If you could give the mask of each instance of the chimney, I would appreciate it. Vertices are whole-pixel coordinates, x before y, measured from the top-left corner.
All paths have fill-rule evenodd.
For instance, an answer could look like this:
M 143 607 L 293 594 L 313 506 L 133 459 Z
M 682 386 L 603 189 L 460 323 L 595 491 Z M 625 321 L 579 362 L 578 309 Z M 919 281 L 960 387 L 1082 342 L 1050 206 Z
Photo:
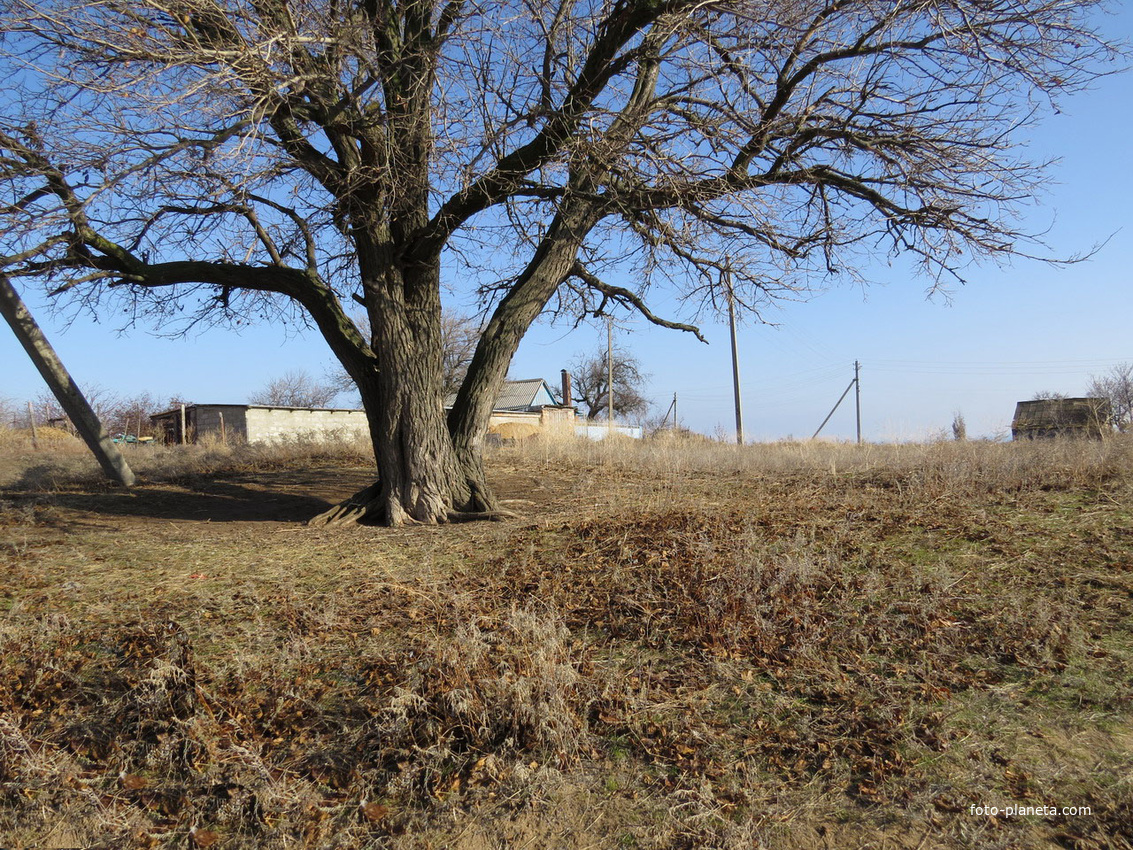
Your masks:
M 573 405 L 572 396 L 571 377 L 569 372 L 564 368 L 561 372 L 562 400 L 563 407 L 569 407 Z

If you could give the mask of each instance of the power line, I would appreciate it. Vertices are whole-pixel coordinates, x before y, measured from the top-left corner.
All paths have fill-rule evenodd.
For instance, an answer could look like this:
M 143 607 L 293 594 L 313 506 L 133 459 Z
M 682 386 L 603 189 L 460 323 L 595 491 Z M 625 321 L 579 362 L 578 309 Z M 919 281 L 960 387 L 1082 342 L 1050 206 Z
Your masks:
M 829 382 L 834 378 L 843 373 L 844 366 L 829 366 L 778 374 L 776 383 L 748 382 L 742 384 L 743 392 L 758 395 L 783 389 L 791 389 L 807 386 L 815 386 Z M 699 395 L 724 395 L 731 392 L 733 386 L 722 384 L 701 384 L 694 389 L 683 393 L 689 397 Z
M 1118 360 L 1063 360 L 1041 361 L 941 361 L 883 360 L 871 361 L 871 368 L 880 372 L 915 374 L 994 375 L 1057 374 L 1076 374 L 1086 370 L 1105 370 L 1126 361 Z
M 851 381 L 830 411 L 811 437 L 811 439 L 815 439 L 828 422 L 852 388 L 856 387 L 858 380 L 858 364 L 855 360 L 855 376 Z M 860 444 L 860 415 L 859 413 L 858 441 Z

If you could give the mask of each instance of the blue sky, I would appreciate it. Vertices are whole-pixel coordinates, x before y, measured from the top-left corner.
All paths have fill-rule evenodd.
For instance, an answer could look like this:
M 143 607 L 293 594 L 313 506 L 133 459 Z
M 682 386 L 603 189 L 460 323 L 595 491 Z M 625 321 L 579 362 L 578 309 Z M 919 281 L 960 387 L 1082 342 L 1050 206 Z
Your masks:
M 775 324 L 743 323 L 739 335 L 745 427 L 749 439 L 809 438 L 849 383 L 855 359 L 861 362 L 862 436 L 871 441 L 920 440 L 947 431 L 956 411 L 964 415 L 970 435 L 996 437 L 1008 432 L 1015 403 L 1043 390 L 1082 395 L 1091 376 L 1133 359 L 1133 286 L 1133 171 L 1127 164 L 1133 105 L 1133 77 L 1124 73 L 1102 80 L 1092 91 L 1068 100 L 1031 135 L 1029 155 L 1061 157 L 1028 224 L 1034 230 L 1050 228 L 1047 240 L 1054 254 L 1068 256 L 1109 240 L 1090 261 L 1062 268 L 1022 259 L 1005 268 L 991 266 L 969 269 L 965 286 L 956 287 L 950 300 L 925 297 L 926 282 L 907 275 L 899 264 L 864 270 L 872 286 L 834 289 L 803 303 L 782 304 L 764 317 Z M 288 369 L 303 369 L 318 378 L 332 366 L 331 354 L 316 332 L 257 325 L 238 332 L 214 330 L 178 339 L 164 339 L 138 328 L 122 336 L 113 314 L 97 323 L 84 314 L 67 326 L 34 290 L 21 284 L 22 294 L 78 383 L 128 395 L 147 391 L 163 400 L 175 394 L 201 402 L 240 402 Z M 647 393 L 662 414 L 676 392 L 682 424 L 707 434 L 734 428 L 728 333 L 723 323 L 702 326 L 710 344 L 636 320 L 620 323 L 615 344 L 631 351 L 651 377 Z M 539 324 L 527 335 L 511 367 L 512 378 L 544 377 L 557 386 L 559 371 L 579 355 L 605 348 L 605 326 L 584 326 L 576 330 Z M 46 387 L 5 325 L 0 328 L 0 397 L 20 401 L 39 395 Z M 822 433 L 831 439 L 854 437 L 852 392 Z M 1122 4 L 1103 27 L 1114 39 L 1131 40 L 1133 13 Z

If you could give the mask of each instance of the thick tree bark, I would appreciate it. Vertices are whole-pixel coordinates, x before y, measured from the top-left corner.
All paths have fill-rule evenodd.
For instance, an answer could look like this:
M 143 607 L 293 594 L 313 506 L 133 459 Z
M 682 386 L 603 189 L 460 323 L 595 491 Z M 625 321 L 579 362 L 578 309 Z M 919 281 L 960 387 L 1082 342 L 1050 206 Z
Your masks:
M 371 347 L 377 358 L 364 372 L 354 375 L 367 414 L 378 471 L 378 481 L 311 521 L 315 525 L 359 523 L 395 526 L 411 523 L 433 524 L 471 519 L 503 517 L 486 482 L 481 460 L 459 456 L 444 415 L 439 288 L 415 277 L 434 278 L 438 271 L 430 265 L 411 276 L 402 272 L 392 286 L 388 280 L 371 285 Z

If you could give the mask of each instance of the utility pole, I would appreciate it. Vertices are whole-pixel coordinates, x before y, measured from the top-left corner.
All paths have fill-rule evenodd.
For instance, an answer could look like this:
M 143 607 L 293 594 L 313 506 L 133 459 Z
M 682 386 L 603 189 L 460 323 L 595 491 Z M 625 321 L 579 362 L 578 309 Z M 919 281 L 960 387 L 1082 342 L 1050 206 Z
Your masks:
M 862 445 L 861 414 L 860 385 L 860 365 L 859 361 L 855 360 L 854 365 L 854 378 L 855 394 L 856 416 L 856 436 L 858 445 Z
M 607 356 L 608 378 L 608 433 L 612 431 L 613 427 L 614 407 L 614 391 L 613 378 L 614 374 L 613 363 L 613 321 L 612 316 L 607 316 L 608 346 Z
M 737 445 L 744 445 L 744 437 L 738 354 L 733 285 L 730 266 L 726 266 L 725 273 L 727 281 L 727 291 L 731 346 L 736 428 L 736 437 Z
M 811 439 L 815 439 L 836 411 L 851 389 L 856 389 L 856 397 L 857 409 L 856 413 L 857 427 L 857 444 L 861 444 L 860 396 L 859 379 L 860 365 L 858 361 L 854 362 L 854 376 L 834 406 L 812 436 Z
M 677 407 L 677 393 L 674 391 L 673 400 L 668 409 L 667 409 L 660 428 L 663 428 L 667 425 L 670 413 L 672 413 L 674 418 L 672 429 L 675 431 L 677 427 L 676 417 Z

